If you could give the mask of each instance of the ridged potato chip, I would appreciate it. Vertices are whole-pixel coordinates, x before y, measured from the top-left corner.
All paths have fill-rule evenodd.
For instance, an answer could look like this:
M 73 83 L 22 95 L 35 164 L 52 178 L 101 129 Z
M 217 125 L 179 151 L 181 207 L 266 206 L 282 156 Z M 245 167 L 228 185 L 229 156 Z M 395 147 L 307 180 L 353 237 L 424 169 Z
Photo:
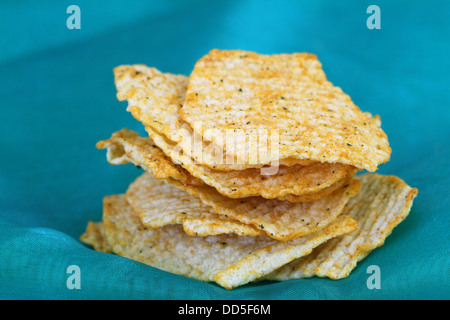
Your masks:
M 187 192 L 181 190 L 160 180 L 156 180 L 151 173 L 147 172 L 142 175 L 130 184 L 125 194 L 126 199 L 145 227 L 154 229 L 173 224 L 181 224 L 184 230 L 188 235 L 195 236 L 203 236 L 232 233 L 242 236 L 248 236 L 267 235 L 264 231 L 260 230 L 253 226 L 244 224 L 226 217 L 218 215 L 211 207 L 204 204 L 198 198 L 190 196 Z
M 359 195 L 351 199 L 344 209 L 343 214 L 350 216 L 358 222 L 359 228 L 351 233 L 333 239 L 316 248 L 310 255 L 297 259 L 268 275 L 266 279 L 279 280 L 285 280 L 295 278 L 305 278 L 314 276 L 327 277 L 334 279 L 341 279 L 347 277 L 356 266 L 358 262 L 365 258 L 372 250 L 383 245 L 386 239 L 392 232 L 394 228 L 408 216 L 414 199 L 418 193 L 417 189 L 411 187 L 398 177 L 375 174 L 365 174 L 357 177 L 361 182 L 362 187 Z
M 250 197 L 242 199 L 231 199 L 218 193 L 214 188 L 207 186 L 198 186 L 183 184 L 176 180 L 168 179 L 168 183 L 175 185 L 179 189 L 187 191 L 191 196 L 200 198 L 203 203 L 211 207 L 216 213 L 240 222 L 247 225 L 251 225 L 266 232 L 268 236 L 277 240 L 286 241 L 313 233 L 324 228 L 340 215 L 344 207 L 351 197 L 359 193 L 360 189 L 360 184 L 358 180 L 354 179 L 347 185 L 335 191 L 329 195 L 313 202 L 306 203 L 283 201 L 276 199 L 265 199 L 261 197 Z
M 149 137 L 142 137 L 135 131 L 123 129 L 112 134 L 111 138 L 97 142 L 97 149 L 105 149 L 108 162 L 114 165 L 130 163 L 147 171 L 130 184 L 125 194 L 108 196 L 103 199 L 103 217 L 101 222 L 89 221 L 79 240 L 98 251 L 116 254 L 176 274 L 208 282 L 214 282 L 227 289 L 266 279 L 279 281 L 316 276 L 340 279 L 347 277 L 360 261 L 376 248 L 382 245 L 393 229 L 407 217 L 418 191 L 397 177 L 374 174 L 355 176 L 359 170 L 373 171 L 390 159 L 391 151 L 387 136 L 381 128 L 380 117 L 360 110 L 346 93 L 328 81 L 316 55 L 304 53 L 266 55 L 242 50 L 212 50 L 196 63 L 190 76 L 167 73 L 142 65 L 122 65 L 113 69 L 118 100 L 128 102 L 127 110 L 144 125 Z
M 314 194 L 322 191 L 321 196 L 326 195 L 333 190 L 331 186 L 356 173 L 355 168 L 346 165 L 336 164 L 318 163 L 307 166 L 296 165 L 288 167 L 280 167 L 277 174 L 269 176 L 260 175 L 260 170 L 255 168 L 251 169 L 230 171 L 216 171 L 192 162 L 190 158 L 179 154 L 164 137 L 147 128 L 150 138 L 143 138 L 130 130 L 124 129 L 113 134 L 111 138 L 97 143 L 97 147 L 101 149 L 105 148 L 112 151 L 107 151 L 108 161 L 113 164 L 121 164 L 128 161 L 152 171 L 157 179 L 170 177 L 189 184 L 201 185 L 200 180 L 215 188 L 218 192 L 231 198 L 243 198 L 251 196 L 261 196 L 268 199 L 283 197 L 290 201 L 302 201 L 302 197 L 296 200 L 295 196 L 304 196 L 303 201 L 310 201 L 307 195 L 313 196 Z M 177 155 L 178 162 L 174 163 L 164 155 L 173 153 Z
M 355 168 L 350 166 L 339 164 L 321 163 L 319 162 L 306 166 L 299 165 L 279 167 L 276 174 L 266 176 L 261 174 L 260 169 L 252 168 L 251 169 L 227 171 L 218 171 L 198 164 L 192 161 L 190 157 L 180 154 L 179 150 L 161 135 L 147 126 L 145 130 L 149 133 L 150 137 L 158 147 L 176 163 L 180 165 L 193 176 L 202 180 L 207 184 L 215 188 L 221 193 L 231 198 L 242 198 L 252 196 L 261 196 L 268 199 L 279 198 L 287 195 L 298 196 L 302 196 L 315 193 L 322 191 L 346 177 L 351 173 L 356 174 Z
M 350 198 L 359 192 L 360 186 L 358 179 L 351 181 L 348 185 L 337 190 L 332 194 L 314 202 L 302 203 L 295 203 L 273 199 L 265 199 L 261 197 L 251 197 L 243 199 L 230 199 L 218 193 L 214 188 L 207 186 L 198 186 L 185 184 L 173 179 L 165 180 L 176 188 L 155 180 L 150 173 L 146 173 L 136 179 L 129 187 L 126 193 L 126 199 L 146 227 L 157 228 L 169 224 L 182 224 L 186 232 L 191 235 L 211 235 L 221 233 L 235 233 L 239 235 L 266 235 L 278 240 L 287 241 L 322 229 L 338 216 Z M 198 231 L 193 227 L 198 227 Z
M 297 258 L 308 254 L 317 246 L 332 238 L 354 230 L 358 227 L 355 220 L 347 216 L 340 216 L 324 229 L 312 234 L 286 242 L 280 242 L 267 237 L 260 236 L 254 237 L 241 237 L 234 235 L 223 235 L 203 237 L 191 237 L 185 234 L 181 226 L 167 226 L 156 229 L 146 229 L 126 201 L 124 195 L 116 195 L 104 197 L 104 207 L 103 220 L 106 240 L 115 254 L 150 265 L 156 268 L 177 274 L 208 282 L 214 281 L 228 290 L 255 280 L 265 275 Z
M 154 68 L 150 68 L 144 65 L 123 65 L 114 68 L 115 83 L 117 90 L 117 98 L 121 101 L 128 100 L 127 110 L 140 122 L 163 135 L 182 150 L 185 155 L 192 158 L 198 163 L 216 170 L 243 170 L 249 168 L 259 168 L 263 166 L 256 157 L 251 163 L 239 164 L 236 159 L 225 154 L 222 147 L 203 140 L 199 134 L 195 135 L 192 127 L 181 119 L 179 112 L 183 105 L 189 77 L 167 73 L 163 73 Z M 314 162 L 302 159 L 289 158 L 280 160 L 278 165 L 293 165 L 297 164 L 308 165 Z M 270 147 L 268 138 L 265 146 Z
M 80 237 L 80 241 L 88 245 L 92 246 L 94 250 L 102 252 L 110 253 L 111 249 L 105 237 L 104 230 L 103 222 L 97 222 L 89 221 L 86 229 L 84 233 Z
M 124 128 L 116 132 L 108 139 L 97 142 L 96 147 L 99 149 L 107 149 L 106 157 L 108 162 L 113 165 L 119 165 L 131 163 L 138 167 L 142 167 L 145 170 L 151 172 L 156 179 L 162 179 L 171 178 L 179 180 L 184 183 L 203 185 L 203 181 L 191 175 L 179 165 L 174 163 L 155 145 L 151 139 L 142 137 L 135 131 Z
M 247 154 L 254 154 L 265 146 L 256 141 L 247 141 L 241 137 L 235 141 L 236 145 L 224 143 L 221 139 L 225 132 L 239 127 L 248 132 L 263 127 L 279 133 L 279 154 L 273 159 L 270 153 L 260 163 L 268 163 L 273 160 L 290 158 L 345 164 L 373 172 L 379 165 L 388 161 L 392 152 L 387 137 L 381 128 L 380 119 L 360 110 L 347 94 L 327 80 L 321 64 L 315 55 L 306 53 L 266 55 L 240 50 L 212 50 L 197 62 L 190 76 L 183 106 L 180 110 L 181 118 L 193 127 L 195 122 L 200 121 L 204 126 L 200 134 L 206 140 L 224 146 L 224 151 L 227 155 L 237 158 L 240 163 L 245 163 Z M 217 131 L 223 133 L 217 136 Z

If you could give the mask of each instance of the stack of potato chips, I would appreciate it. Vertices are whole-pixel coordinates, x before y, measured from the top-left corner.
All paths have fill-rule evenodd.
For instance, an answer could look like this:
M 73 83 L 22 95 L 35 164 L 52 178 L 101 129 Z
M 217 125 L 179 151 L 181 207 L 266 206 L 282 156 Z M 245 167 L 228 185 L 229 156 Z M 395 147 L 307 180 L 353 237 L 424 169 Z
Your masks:
M 417 191 L 396 177 L 370 173 L 356 175 L 358 171 L 375 172 L 379 165 L 389 160 L 391 152 L 386 134 L 382 132 L 380 118 L 361 111 L 343 91 L 328 81 L 316 56 L 306 53 L 267 55 L 238 50 L 213 50 L 198 61 L 189 77 L 162 72 L 142 65 L 124 65 L 114 69 L 117 96 L 120 101 L 128 101 L 128 111 L 145 126 L 149 137 L 141 137 L 136 131 L 121 129 L 96 145 L 100 149 L 107 149 L 107 161 L 114 165 L 131 163 L 147 171 L 131 183 L 124 194 L 105 197 L 102 222 L 90 222 L 80 240 L 97 250 L 117 254 L 169 272 L 217 284 L 229 289 L 254 281 L 265 279 L 278 280 L 322 276 L 338 279 L 348 276 L 359 261 L 375 248 L 383 244 L 386 237 L 408 214 Z

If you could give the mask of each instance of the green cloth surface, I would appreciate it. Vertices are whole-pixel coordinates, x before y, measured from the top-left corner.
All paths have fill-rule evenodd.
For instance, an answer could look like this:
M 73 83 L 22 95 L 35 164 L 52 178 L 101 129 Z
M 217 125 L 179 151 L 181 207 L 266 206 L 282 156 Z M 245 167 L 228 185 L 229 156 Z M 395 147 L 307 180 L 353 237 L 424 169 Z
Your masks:
M 0 299 L 446 299 L 450 298 L 449 178 L 450 174 L 450 2 L 444 1 L 222 1 L 9 1 L 0 2 Z M 85 229 L 88 220 L 99 221 L 102 215 L 102 197 L 125 192 L 127 185 L 143 172 L 131 165 L 111 166 L 106 162 L 105 151 L 94 148 L 97 141 L 109 137 L 112 132 L 125 127 L 144 133 L 142 126 L 125 110 L 126 103 L 117 101 L 112 72 L 116 65 L 142 63 L 166 72 L 190 74 L 196 60 L 213 48 L 249 50 L 264 53 L 311 52 L 317 54 L 330 81 L 344 90 L 363 111 L 379 114 L 393 150 L 391 160 L 379 168 L 379 173 L 399 176 L 419 191 L 409 217 L 396 228 L 383 246 L 375 250 L 357 266 L 348 278 L 336 281 L 325 278 L 315 278 L 251 284 L 228 291 L 212 283 L 206 283 L 168 273 L 115 255 L 96 252 L 82 244 L 78 239 Z M 81 10 L 81 30 L 69 30 L 66 26 L 67 6 L 77 4 Z M 381 30 L 368 30 L 366 8 L 373 3 L 381 8 Z M 370 265 L 380 266 L 382 288 L 369 290 L 366 284 Z M 81 289 L 69 289 L 67 267 L 79 265 Z

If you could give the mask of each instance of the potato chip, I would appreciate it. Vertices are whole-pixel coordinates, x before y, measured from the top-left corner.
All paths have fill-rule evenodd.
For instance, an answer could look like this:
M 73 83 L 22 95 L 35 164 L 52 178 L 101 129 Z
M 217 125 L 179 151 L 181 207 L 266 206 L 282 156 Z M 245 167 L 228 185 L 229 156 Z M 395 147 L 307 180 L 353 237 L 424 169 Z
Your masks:
M 247 283 L 265 275 L 287 263 L 311 252 L 313 248 L 330 239 L 348 232 L 354 231 L 357 227 L 355 220 L 347 216 L 340 216 L 325 228 L 318 232 L 286 242 L 280 242 L 267 237 L 260 236 L 254 237 L 241 237 L 234 235 L 223 235 L 203 237 L 191 237 L 185 234 L 181 227 L 177 225 L 154 229 L 146 229 L 126 201 L 124 195 L 115 195 L 104 198 L 104 207 L 103 220 L 106 238 L 114 253 L 127 258 L 147 264 L 162 270 L 208 282 L 214 281 L 225 288 L 230 289 Z
M 151 139 L 140 137 L 138 133 L 132 130 L 126 129 L 122 129 L 112 134 L 110 139 L 100 141 L 95 145 L 99 149 L 107 149 L 107 161 L 113 165 L 118 165 L 131 163 L 148 171 L 157 179 L 173 178 L 179 180 L 184 183 L 204 185 L 203 181 L 193 177 L 179 165 L 174 163 L 155 145 Z
M 308 166 L 295 165 L 287 167 L 285 166 L 279 168 L 276 174 L 266 176 L 261 174 L 260 169 L 253 168 L 244 170 L 223 171 L 219 171 L 203 166 L 191 161 L 191 158 L 181 154 L 177 148 L 161 135 L 147 126 L 145 130 L 149 133 L 150 137 L 158 147 L 176 163 L 180 165 L 195 177 L 201 179 L 207 184 L 214 187 L 221 193 L 231 198 L 240 198 L 252 196 L 261 196 L 268 199 L 281 197 L 291 194 L 296 196 L 300 196 L 315 193 L 325 189 L 344 178 L 351 172 L 356 173 L 355 167 L 340 164 L 320 163 L 318 162 Z
M 135 213 L 139 216 L 143 225 L 148 228 L 158 228 L 172 224 L 182 224 L 184 230 L 188 235 L 197 236 L 202 236 L 231 233 L 235 233 L 241 236 L 246 236 L 267 235 L 264 231 L 258 229 L 250 225 L 246 225 L 239 222 L 217 214 L 211 207 L 204 204 L 197 198 L 191 196 L 186 192 L 167 184 L 163 181 L 157 180 L 148 171 L 136 179 L 129 187 L 125 195 L 127 201 L 130 205 Z
M 242 199 L 231 199 L 218 193 L 214 188 L 207 186 L 198 186 L 183 184 L 176 180 L 168 179 L 168 183 L 175 185 L 179 189 L 186 190 L 192 197 L 199 197 L 204 204 L 211 206 L 216 213 L 240 222 L 247 225 L 251 225 L 266 232 L 269 237 L 282 241 L 286 241 L 315 232 L 325 227 L 340 215 L 344 207 L 351 197 L 355 196 L 360 191 L 360 182 L 356 179 L 352 180 L 349 184 L 335 191 L 329 195 L 313 202 L 306 203 L 283 201 L 276 199 L 265 199 L 261 197 L 250 197 Z
M 188 83 L 188 77 L 181 75 L 176 75 L 169 73 L 162 73 L 158 70 L 144 65 L 124 65 L 114 68 L 114 73 L 118 99 L 121 101 L 128 100 L 127 110 L 139 121 L 153 130 L 160 133 L 181 149 L 185 155 L 194 159 L 197 163 L 202 164 L 216 170 L 241 170 L 249 168 L 261 168 L 264 164 L 258 163 L 257 158 L 251 163 L 239 164 L 236 159 L 223 153 L 223 148 L 206 141 L 202 141 L 201 135 L 195 135 L 191 127 L 180 118 L 179 111 L 182 107 Z M 278 165 L 292 165 L 296 164 L 307 165 L 312 164 L 309 160 L 290 158 L 280 161 Z
M 174 179 L 167 179 L 168 184 L 173 184 L 176 188 L 155 180 L 149 172 L 139 177 L 129 187 L 126 193 L 126 199 L 146 227 L 157 228 L 169 224 L 181 223 L 189 235 L 209 235 L 221 233 L 236 233 L 240 235 L 266 235 L 278 240 L 285 241 L 314 232 L 323 228 L 339 215 L 350 197 L 356 195 L 359 191 L 360 186 L 358 180 L 351 181 L 347 186 L 340 189 L 328 196 L 314 202 L 302 203 L 294 203 L 272 199 L 266 199 L 259 197 L 251 197 L 240 200 L 228 198 L 220 194 L 213 188 L 206 186 L 197 186 L 184 184 Z M 197 226 L 199 230 L 193 229 Z
M 199 179 L 218 190 L 218 192 L 231 198 L 242 198 L 252 196 L 261 196 L 268 199 L 277 198 L 292 194 L 286 199 L 295 201 L 294 196 L 310 195 L 321 191 L 329 187 L 356 172 L 355 168 L 345 165 L 338 164 L 318 163 L 307 166 L 298 165 L 287 167 L 280 167 L 277 174 L 269 176 L 260 175 L 260 170 L 255 168 L 251 169 L 230 171 L 216 171 L 192 162 L 190 158 L 179 154 L 164 137 L 147 128 L 151 138 L 143 138 L 125 129 L 126 134 L 119 132 L 113 134 L 111 138 L 97 143 L 98 148 L 114 149 L 115 151 L 108 152 L 109 157 L 108 161 L 113 164 L 121 163 L 126 159 L 135 164 L 151 170 L 155 177 L 164 179 L 170 176 L 185 183 L 200 185 Z M 178 154 L 171 157 L 178 159 L 176 163 L 172 163 L 163 155 Z M 161 147 L 163 151 L 159 150 L 153 146 Z M 120 161 L 110 157 L 116 156 Z M 158 170 L 155 175 L 155 165 Z M 123 150 L 124 154 L 118 151 Z M 167 166 L 167 170 L 163 168 Z
M 89 221 L 87 227 L 86 231 L 80 236 L 80 240 L 84 243 L 93 247 L 97 251 L 109 253 L 111 252 L 111 249 L 105 238 L 103 222 L 97 222 Z
M 279 200 L 284 200 L 292 202 L 310 202 L 315 201 L 326 196 L 330 194 L 339 188 L 346 185 L 349 185 L 357 171 L 355 168 L 354 170 L 350 170 L 346 177 L 326 188 L 317 192 L 298 196 L 290 194 L 276 198 Z
M 240 50 L 212 50 L 197 62 L 190 76 L 183 106 L 180 110 L 181 118 L 206 140 L 224 146 L 224 151 L 227 155 L 237 158 L 240 163 L 245 163 L 247 154 L 255 154 L 266 147 L 256 140 L 248 141 L 241 136 L 235 141 L 236 145 L 225 143 L 221 140 L 227 130 L 233 130 L 240 126 L 246 132 L 257 130 L 261 126 L 279 134 L 279 154 L 274 157 L 269 152 L 265 159 L 260 159 L 261 163 L 268 163 L 273 160 L 291 158 L 333 163 L 342 163 L 373 172 L 381 164 L 389 160 L 391 152 L 386 134 L 382 131 L 379 117 L 361 111 L 343 91 L 328 81 L 320 63 L 315 55 L 306 53 L 266 55 Z M 194 123 L 200 121 L 203 125 L 201 133 L 194 127 Z
M 250 225 L 243 224 L 238 222 L 219 215 L 215 215 L 211 217 L 205 217 L 187 218 L 182 221 L 183 230 L 187 235 L 192 236 L 209 236 L 225 234 L 235 234 L 239 236 L 267 236 L 266 232 L 258 229 Z
M 383 245 L 386 238 L 390 235 L 394 228 L 408 216 L 414 199 L 418 192 L 417 188 L 412 188 L 399 178 L 394 176 L 385 176 L 377 174 L 365 174 L 358 177 L 362 186 L 360 194 L 349 201 L 342 214 L 350 216 L 358 222 L 359 228 L 351 233 L 333 239 L 316 248 L 310 255 L 297 259 L 268 275 L 266 279 L 279 280 L 285 280 L 295 278 L 305 278 L 314 276 L 327 277 L 334 279 L 341 279 L 347 277 L 356 266 L 358 262 L 365 258 L 372 250 Z

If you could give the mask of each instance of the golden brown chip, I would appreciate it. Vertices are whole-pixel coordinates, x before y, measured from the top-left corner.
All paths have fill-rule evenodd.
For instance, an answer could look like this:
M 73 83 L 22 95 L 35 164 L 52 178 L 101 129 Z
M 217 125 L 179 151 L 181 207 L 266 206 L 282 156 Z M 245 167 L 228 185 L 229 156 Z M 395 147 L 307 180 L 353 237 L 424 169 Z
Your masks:
M 204 204 L 197 198 L 191 196 L 186 192 L 167 184 L 163 181 L 157 180 L 148 171 L 136 179 L 129 187 L 126 193 L 126 199 L 145 227 L 150 228 L 158 228 L 172 224 L 181 224 L 184 230 L 188 235 L 195 236 L 202 236 L 231 233 L 235 233 L 241 236 L 246 236 L 267 235 L 264 231 L 217 214 L 211 207 Z
M 268 199 L 277 198 L 290 194 L 298 196 L 319 192 L 344 178 L 351 172 L 355 173 L 355 168 L 350 166 L 340 164 L 318 163 L 306 166 L 296 165 L 287 167 L 285 166 L 277 168 L 277 173 L 268 176 L 262 175 L 260 169 L 253 168 L 244 170 L 222 171 L 218 171 L 193 162 L 190 158 L 179 152 L 177 148 L 161 135 L 147 126 L 145 130 L 149 133 L 150 137 L 158 147 L 176 163 L 180 165 L 193 176 L 202 180 L 207 184 L 215 188 L 221 193 L 231 198 L 240 198 L 252 196 L 261 196 Z
M 93 247 L 97 251 L 109 253 L 111 249 L 105 238 L 103 222 L 97 222 L 89 221 L 87 227 L 86 231 L 80 236 L 80 240 L 84 243 Z
M 350 174 L 354 174 L 356 170 L 350 166 L 338 164 L 318 163 L 307 166 L 298 165 L 287 167 L 280 167 L 276 175 L 266 176 L 261 175 L 259 169 L 252 169 L 229 171 L 216 171 L 190 161 L 190 158 L 179 154 L 164 137 L 148 129 L 151 138 L 144 138 L 131 134 L 129 129 L 127 134 L 115 133 L 110 139 L 98 142 L 97 147 L 110 149 L 114 148 L 115 152 L 108 152 L 107 155 L 118 157 L 122 161 L 117 161 L 111 157 L 107 160 L 112 164 L 121 163 L 125 160 L 151 170 L 155 177 L 159 179 L 170 177 L 189 184 L 201 185 L 201 181 L 217 189 L 218 192 L 231 198 L 242 198 L 252 196 L 261 196 L 268 199 L 277 198 L 292 194 L 287 200 L 297 201 L 292 196 L 302 196 L 317 193 L 329 187 L 345 178 Z M 172 163 L 164 154 L 177 154 L 178 163 Z M 164 152 L 155 148 L 149 146 L 159 146 Z M 125 155 L 117 151 L 124 150 Z M 155 174 L 155 165 L 158 169 Z
M 193 177 L 179 165 L 174 163 L 155 145 L 151 139 L 142 137 L 135 131 L 127 129 L 122 129 L 112 134 L 109 139 L 100 141 L 95 145 L 99 149 L 107 149 L 107 161 L 113 165 L 118 165 L 131 163 L 148 171 L 157 179 L 162 179 L 171 178 L 179 180 L 184 183 L 204 185 L 204 183 L 199 179 Z
M 273 199 L 265 199 L 261 197 L 251 197 L 243 199 L 230 199 L 220 194 L 213 188 L 206 186 L 197 186 L 185 184 L 173 179 L 166 180 L 169 184 L 173 184 L 176 188 L 155 180 L 149 172 L 137 178 L 129 187 L 126 194 L 126 199 L 146 227 L 157 228 L 169 224 L 183 224 L 186 233 L 190 235 L 211 235 L 221 233 L 235 233 L 239 235 L 266 235 L 278 240 L 285 241 L 314 232 L 323 228 L 339 215 L 350 197 L 355 196 L 359 191 L 360 186 L 358 180 L 351 181 L 348 185 L 321 199 L 314 202 L 302 203 L 295 203 Z
M 354 176 L 357 172 L 356 168 L 349 171 L 346 177 L 324 189 L 317 192 L 298 196 L 290 194 L 276 198 L 279 200 L 284 200 L 292 202 L 310 202 L 315 201 L 326 196 L 330 194 L 341 187 L 348 185 L 353 180 Z
M 281 241 L 286 241 L 315 232 L 325 227 L 340 215 L 345 205 L 351 197 L 355 196 L 360 191 L 360 182 L 356 179 L 352 180 L 348 185 L 337 190 L 327 196 L 313 202 L 306 203 L 283 201 L 276 199 L 265 199 L 261 197 L 250 197 L 243 199 L 231 199 L 218 193 L 214 188 L 207 186 L 203 186 L 185 185 L 176 180 L 168 179 L 168 183 L 172 184 L 181 190 L 185 190 L 191 195 L 195 197 L 199 197 L 203 203 L 213 208 L 213 210 L 219 214 L 247 225 L 251 225 L 266 232 L 268 236 Z
M 219 215 L 215 215 L 211 217 L 188 218 L 184 219 L 182 224 L 183 230 L 187 235 L 192 236 L 207 236 L 229 234 L 235 234 L 239 236 L 267 236 L 266 232 L 262 231 L 251 225 L 247 225 L 231 219 Z
M 352 217 L 357 221 L 359 226 L 356 231 L 333 239 L 317 248 L 309 255 L 293 261 L 285 266 L 267 276 L 268 279 L 277 280 L 283 280 L 295 278 L 305 278 L 315 276 L 339 279 L 347 277 L 356 266 L 358 262 L 365 258 L 371 251 L 384 244 L 386 238 L 390 235 L 394 228 L 408 216 L 414 199 L 418 192 L 417 188 L 412 188 L 399 178 L 394 176 L 384 176 L 377 174 L 365 174 L 358 177 L 362 186 L 360 194 L 349 201 L 342 213 Z
M 128 100 L 127 110 L 140 122 L 165 136 L 169 140 L 180 148 L 186 156 L 194 159 L 197 163 L 202 164 L 216 170 L 241 170 L 249 168 L 261 168 L 264 164 L 258 163 L 258 159 L 253 156 L 251 163 L 239 164 L 236 159 L 223 153 L 223 147 L 215 145 L 207 141 L 202 141 L 201 135 L 195 135 L 193 129 L 181 119 L 179 112 L 183 105 L 188 82 L 187 76 L 159 72 L 161 71 L 141 65 L 123 65 L 114 68 L 115 82 L 117 90 L 117 96 L 120 101 Z M 297 164 L 308 165 L 313 162 L 303 159 L 289 158 L 280 160 L 279 165 L 293 165 Z M 265 146 L 269 145 L 268 138 Z M 253 138 L 259 138 L 256 134 Z
M 380 127 L 380 119 L 360 110 L 347 94 L 327 80 L 320 63 L 315 55 L 306 53 L 267 55 L 239 50 L 212 50 L 197 62 L 190 76 L 183 106 L 180 111 L 181 118 L 206 140 L 222 146 L 227 155 L 239 159 L 240 163 L 245 163 L 247 154 L 255 154 L 266 146 L 255 140 L 247 141 L 241 137 L 235 140 L 236 145 L 225 143 L 221 140 L 227 130 L 233 130 L 239 127 L 245 132 L 251 132 L 263 127 L 279 134 L 279 154 L 273 159 L 270 152 L 265 159 L 261 159 L 260 163 L 268 163 L 274 160 L 290 158 L 345 164 L 373 172 L 379 165 L 388 161 L 391 153 L 387 137 Z M 201 122 L 203 127 L 200 133 L 194 126 L 194 122 Z
M 287 263 L 311 252 L 313 248 L 332 238 L 357 229 L 357 224 L 352 218 L 345 216 L 340 216 L 325 228 L 318 232 L 286 242 L 280 242 L 267 237 L 241 237 L 234 235 L 223 235 L 204 237 L 191 237 L 186 235 L 180 226 L 167 226 L 156 229 L 146 229 L 126 201 L 123 195 L 107 196 L 104 200 L 104 209 L 103 218 L 106 238 L 113 252 L 124 257 L 138 261 L 169 272 L 208 282 L 213 281 L 226 288 L 230 289 L 247 283 L 265 275 Z

